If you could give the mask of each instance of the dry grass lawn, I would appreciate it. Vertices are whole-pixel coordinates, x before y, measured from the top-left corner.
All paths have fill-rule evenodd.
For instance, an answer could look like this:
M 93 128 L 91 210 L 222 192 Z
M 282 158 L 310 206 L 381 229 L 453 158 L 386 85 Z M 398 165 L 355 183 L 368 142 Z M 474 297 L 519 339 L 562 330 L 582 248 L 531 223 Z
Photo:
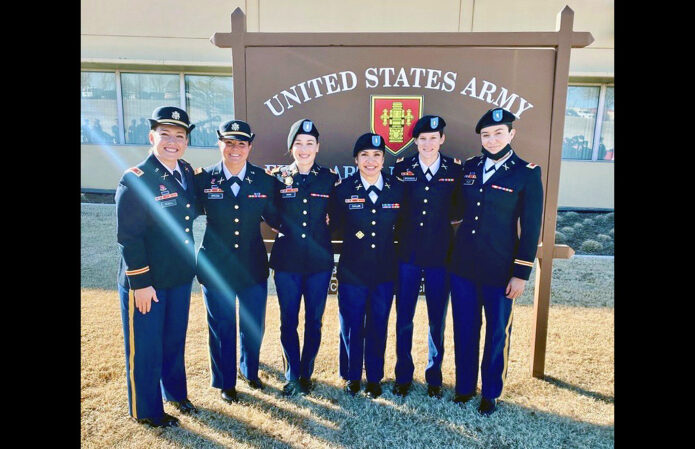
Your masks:
M 166 404 L 164 410 L 181 418 L 181 428 L 151 429 L 128 420 L 123 343 L 118 297 L 115 287 L 117 254 L 115 245 L 114 210 L 112 205 L 82 205 L 82 290 L 81 305 L 82 355 L 81 440 L 84 448 L 167 448 L 171 447 L 202 448 L 232 447 L 245 448 L 415 448 L 426 447 L 517 448 L 613 448 L 614 442 L 614 320 L 612 283 L 613 259 L 575 258 L 555 263 L 546 360 L 546 380 L 535 379 L 529 375 L 532 314 L 532 283 L 515 307 L 508 377 L 498 411 L 487 419 L 476 414 L 479 397 L 462 407 L 452 403 L 454 374 L 452 321 L 449 309 L 446 333 L 446 354 L 443 366 L 445 394 L 442 400 L 427 398 L 423 372 L 427 357 L 427 320 L 424 300 L 417 305 L 414 336 L 415 387 L 404 400 L 391 394 L 395 361 L 395 314 L 392 309 L 386 355 L 384 395 L 373 401 L 360 394 L 353 399 L 343 394 L 337 370 L 339 333 L 337 299 L 329 295 L 324 321 L 324 331 L 314 375 L 318 385 L 311 396 L 286 399 L 280 395 L 283 383 L 277 298 L 272 287 L 268 302 L 265 333 L 261 353 L 261 380 L 267 385 L 264 391 L 251 390 L 241 381 L 237 386 L 241 402 L 232 406 L 219 399 L 219 390 L 210 387 L 205 309 L 198 284 L 194 284 L 186 351 L 189 397 L 202 412 L 193 416 L 182 415 Z M 199 218 L 194 226 L 198 243 L 203 225 Z

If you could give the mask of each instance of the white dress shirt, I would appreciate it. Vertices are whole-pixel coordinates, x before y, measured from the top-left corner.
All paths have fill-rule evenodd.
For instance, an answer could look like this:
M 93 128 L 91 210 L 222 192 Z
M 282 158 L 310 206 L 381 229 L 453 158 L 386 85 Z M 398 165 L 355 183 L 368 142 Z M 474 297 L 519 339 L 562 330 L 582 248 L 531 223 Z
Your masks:
M 383 190 L 383 186 L 384 184 L 383 180 L 383 176 L 380 172 L 378 180 L 373 184 L 373 185 L 378 188 L 378 189 Z M 360 173 L 361 182 L 366 191 L 372 184 L 369 184 L 361 174 Z M 372 203 L 376 203 L 378 196 L 375 192 L 370 192 L 369 195 L 370 200 L 371 199 Z
M 237 175 L 233 174 L 229 171 L 223 162 L 223 171 L 226 179 L 230 179 L 231 177 L 236 176 L 243 182 L 246 170 L 246 163 L 241 169 Z M 236 197 L 240 189 L 240 185 L 236 183 L 232 185 L 232 191 L 235 197 Z

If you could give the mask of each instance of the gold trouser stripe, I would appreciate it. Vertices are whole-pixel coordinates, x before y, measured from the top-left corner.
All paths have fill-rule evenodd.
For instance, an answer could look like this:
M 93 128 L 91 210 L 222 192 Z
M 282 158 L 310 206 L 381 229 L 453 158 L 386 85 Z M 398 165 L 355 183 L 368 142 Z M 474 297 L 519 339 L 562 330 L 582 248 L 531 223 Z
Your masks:
M 209 319 L 205 319 L 208 326 L 207 339 L 208 345 L 208 349 L 207 353 L 208 357 L 209 371 L 211 377 L 211 381 L 210 385 L 212 388 L 213 384 L 213 369 L 211 355 L 210 334 L 210 326 Z M 204 294 L 201 285 L 201 294 L 204 298 Z M 207 307 L 206 309 L 206 314 L 207 312 Z
M 506 338 L 505 339 L 505 345 L 503 351 L 503 360 L 504 360 L 502 376 L 502 388 L 500 392 L 500 397 L 504 389 L 505 382 L 508 368 L 508 362 L 510 335 L 510 329 L 512 324 L 513 318 L 513 302 L 512 307 L 509 318 L 508 323 L 505 329 Z
M 526 266 L 533 267 L 533 262 L 529 262 L 517 259 L 515 259 L 514 263 L 515 263 Z
M 133 290 L 129 290 L 129 303 L 128 307 L 129 319 L 129 346 L 130 350 L 129 359 L 129 370 L 131 393 L 131 412 L 133 417 L 137 419 L 136 393 L 134 371 L 134 357 L 135 349 L 134 326 L 134 315 L 135 303 Z

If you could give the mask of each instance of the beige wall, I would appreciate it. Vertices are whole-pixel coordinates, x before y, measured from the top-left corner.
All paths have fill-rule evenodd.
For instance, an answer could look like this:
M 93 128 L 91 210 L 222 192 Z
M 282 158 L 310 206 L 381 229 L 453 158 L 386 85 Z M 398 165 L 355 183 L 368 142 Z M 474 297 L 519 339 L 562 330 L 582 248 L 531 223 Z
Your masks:
M 606 161 L 587 161 L 563 160 L 561 164 L 558 207 L 597 208 L 614 209 L 614 163 Z
M 176 0 L 120 0 L 116 2 L 103 0 L 81 0 L 81 52 L 83 62 L 95 62 L 202 65 L 231 67 L 231 51 L 213 46 L 209 41 L 212 33 L 231 31 L 231 13 L 238 6 L 247 14 L 247 31 L 278 32 L 314 31 L 318 32 L 349 31 L 356 32 L 379 31 L 407 32 L 470 31 L 554 31 L 558 14 L 567 4 L 575 11 L 574 30 L 591 32 L 595 40 L 588 48 L 572 50 L 571 75 L 601 74 L 608 77 L 613 75 L 614 21 L 613 2 L 608 0 L 535 0 L 529 1 L 507 0 L 494 1 L 474 0 L 391 0 L 376 2 L 372 0 L 347 0 L 343 1 L 309 0 L 294 1 L 278 0 L 200 0 L 195 2 Z

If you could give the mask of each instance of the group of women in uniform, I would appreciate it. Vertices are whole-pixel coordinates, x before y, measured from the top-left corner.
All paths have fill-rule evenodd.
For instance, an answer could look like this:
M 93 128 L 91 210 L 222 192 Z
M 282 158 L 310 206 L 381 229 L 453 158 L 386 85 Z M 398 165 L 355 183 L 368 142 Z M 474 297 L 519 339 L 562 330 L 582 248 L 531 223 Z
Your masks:
M 451 283 L 453 306 L 457 373 L 455 402 L 464 403 L 475 394 L 481 307 L 495 310 L 494 326 L 503 327 L 501 336 L 488 321 L 483 371 L 483 396 L 479 411 L 491 414 L 502 388 L 489 376 L 505 378 L 512 304 L 528 278 L 540 227 L 540 209 L 526 203 L 543 199 L 539 168 L 533 176 L 511 176 L 504 185 L 483 184 L 481 166 L 488 167 L 487 158 L 502 170 L 515 172 L 525 163 L 510 151 L 513 116 L 503 109 L 490 110 L 481 118 L 484 155 L 464 162 L 437 153 L 444 140 L 444 119 L 436 116 L 421 117 L 414 130 L 419 154 L 412 165 L 400 158 L 393 175 L 384 170 L 385 142 L 379 134 L 365 133 L 356 140 L 352 151 L 358 170 L 346 180 L 316 163 L 320 134 L 313 120 L 301 119 L 291 126 L 286 143 L 293 162 L 268 171 L 247 162 L 255 135 L 244 120 L 222 122 L 217 132 L 222 159 L 217 164 L 194 170 L 181 159 L 193 126 L 182 109 L 162 106 L 150 118 L 152 153 L 143 163 L 125 172 L 116 194 L 121 267 L 119 274 L 130 414 L 136 421 L 154 426 L 176 426 L 179 420 L 163 411 L 162 396 L 184 414 L 198 411 L 186 396 L 183 352 L 193 272 L 201 283 L 207 314 L 212 385 L 226 402 L 237 402 L 236 375 L 256 390 L 265 388 L 258 375 L 267 299 L 267 280 L 271 266 L 279 303 L 285 382 L 282 395 L 311 394 L 314 363 L 320 347 L 322 322 L 334 262 L 332 239 L 342 240 L 337 272 L 340 331 L 339 375 L 345 380 L 344 391 L 353 396 L 360 391 L 363 366 L 366 373 L 365 395 L 375 398 L 381 395 L 388 319 L 396 292 L 399 348 L 394 393 L 405 397 L 412 381 L 411 339 L 415 296 L 404 285 L 405 272 L 418 290 L 421 275 L 430 282 L 427 303 L 430 326 L 429 364 L 426 373 L 429 396 L 441 398 L 444 321 Z M 489 268 L 500 272 L 491 291 L 479 268 L 452 269 L 448 264 L 458 250 L 491 254 L 470 256 L 494 259 Z M 192 222 L 198 214 L 205 214 L 207 222 L 200 250 L 192 263 Z M 259 226 L 264 221 L 277 233 L 269 261 Z M 504 230 L 478 229 L 496 221 L 479 211 L 494 215 L 498 203 L 505 209 Z M 153 275 L 167 272 L 171 264 L 188 268 L 164 284 Z M 510 236 L 510 222 L 521 217 L 523 244 L 519 254 L 519 235 Z M 302 297 L 304 301 L 304 335 L 302 350 L 297 332 Z M 236 360 L 236 300 L 239 304 L 239 367 Z M 455 241 L 452 223 L 462 223 L 459 232 L 471 233 Z M 478 330 L 457 331 L 457 319 Z M 491 204 L 475 211 L 488 190 Z M 486 235 L 504 242 L 490 248 Z M 459 375 L 459 364 L 474 372 Z M 174 297 L 168 291 L 177 288 L 183 292 Z M 415 254 L 438 253 L 435 259 Z M 428 204 L 437 208 L 426 217 Z M 468 260 L 453 259 L 466 268 Z M 414 250 L 397 248 L 396 241 Z M 470 242 L 477 229 L 480 239 Z M 510 197 L 495 199 L 501 191 Z M 514 270 L 517 263 L 529 270 Z

